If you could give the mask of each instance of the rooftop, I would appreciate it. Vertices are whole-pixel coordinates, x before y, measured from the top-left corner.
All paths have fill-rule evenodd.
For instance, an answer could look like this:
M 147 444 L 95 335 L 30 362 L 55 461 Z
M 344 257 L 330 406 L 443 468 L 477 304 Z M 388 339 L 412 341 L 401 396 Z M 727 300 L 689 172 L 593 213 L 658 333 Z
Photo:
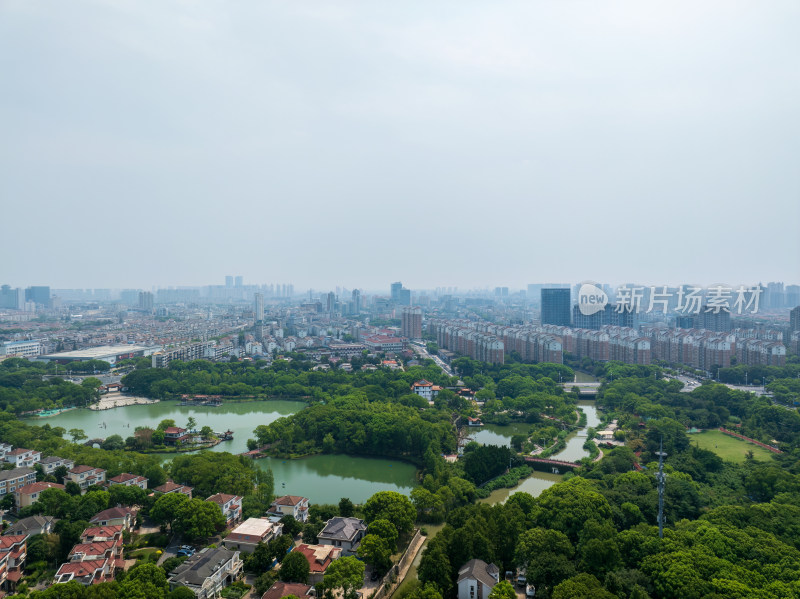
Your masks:
M 330 538 L 340 540 L 349 541 L 355 538 L 359 531 L 365 531 L 367 527 L 364 521 L 356 518 L 334 517 L 328 521 L 323 529 L 319 534 L 318 537 Z

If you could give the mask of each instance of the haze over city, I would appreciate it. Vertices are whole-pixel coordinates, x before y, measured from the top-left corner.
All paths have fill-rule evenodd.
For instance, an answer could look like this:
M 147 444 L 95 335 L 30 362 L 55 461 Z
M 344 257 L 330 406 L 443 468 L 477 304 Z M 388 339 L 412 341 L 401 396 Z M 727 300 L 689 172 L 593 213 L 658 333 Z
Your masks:
M 800 73 L 797 69 L 800 11 L 797 3 L 686 2 L 355 4 L 193 2 L 41 3 L 9 1 L 0 6 L 0 58 L 5 86 L 0 102 L 0 195 L 2 199 L 3 279 L 16 286 L 49 285 L 55 288 L 143 288 L 214 283 L 233 270 L 252 283 L 287 281 L 297 289 L 345 287 L 384 290 L 389 280 L 403 280 L 410 288 L 511 286 L 522 290 L 530 281 L 731 284 L 797 280 L 800 269 L 800 178 L 796 161 L 800 150 Z

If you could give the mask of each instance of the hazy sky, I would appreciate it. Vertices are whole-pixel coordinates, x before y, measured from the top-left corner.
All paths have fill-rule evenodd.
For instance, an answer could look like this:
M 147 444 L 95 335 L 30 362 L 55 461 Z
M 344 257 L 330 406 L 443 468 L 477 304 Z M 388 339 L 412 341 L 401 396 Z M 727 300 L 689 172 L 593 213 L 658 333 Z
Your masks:
M 747 283 L 800 280 L 800 8 L 796 0 L 761 2 L 455 1 L 451 2 L 69 1 L 0 0 L 0 283 L 62 287 L 133 287 L 221 283 L 225 274 L 242 274 L 248 283 L 293 282 L 297 290 L 335 286 L 381 288 L 398 279 L 410 287 L 524 285 L 531 282 Z

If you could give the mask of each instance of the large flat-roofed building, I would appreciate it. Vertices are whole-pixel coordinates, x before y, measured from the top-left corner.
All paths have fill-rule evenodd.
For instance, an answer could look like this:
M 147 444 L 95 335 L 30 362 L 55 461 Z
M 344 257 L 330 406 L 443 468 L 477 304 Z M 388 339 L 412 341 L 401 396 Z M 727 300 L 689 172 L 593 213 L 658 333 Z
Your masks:
M 19 341 L 7 341 L 0 343 L 0 355 L 26 357 L 32 357 L 40 355 L 42 345 L 40 340 L 21 340 Z
M 119 361 L 124 359 L 149 356 L 160 350 L 160 347 L 156 346 L 118 345 L 109 345 L 43 355 L 38 357 L 37 360 L 50 362 L 51 361 L 61 364 L 66 364 L 72 362 L 99 360 L 107 362 L 112 365 Z
M 170 362 L 174 360 L 189 361 L 206 359 L 206 353 L 215 347 L 215 341 L 202 342 L 189 344 L 157 352 L 152 354 L 152 368 L 167 368 Z

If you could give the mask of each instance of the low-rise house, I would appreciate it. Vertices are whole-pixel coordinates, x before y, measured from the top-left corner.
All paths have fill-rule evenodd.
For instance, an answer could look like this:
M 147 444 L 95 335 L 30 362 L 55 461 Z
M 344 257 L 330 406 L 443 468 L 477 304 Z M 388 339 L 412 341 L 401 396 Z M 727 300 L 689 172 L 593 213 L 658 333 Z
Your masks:
M 192 494 L 193 488 L 189 486 L 178 484 L 170 480 L 169 480 L 164 484 L 153 489 L 156 494 L 182 493 L 190 499 L 192 498 Z
M 81 488 L 81 493 L 85 493 L 87 488 L 93 485 L 102 485 L 105 481 L 105 470 L 85 465 L 77 465 L 70 469 L 64 479 L 65 483 L 69 481 L 76 483 Z
M 46 476 L 54 473 L 56 469 L 63 465 L 68 470 L 74 467 L 74 461 L 56 456 L 48 456 L 41 459 L 40 463 Z
M 346 556 L 355 555 L 361 539 L 365 536 L 367 527 L 365 521 L 355 518 L 335 517 L 327 521 L 323 529 L 318 535 L 318 542 L 322 545 L 328 545 L 342 548 L 342 554 Z
M 290 515 L 296 520 L 303 523 L 307 522 L 308 516 L 308 498 L 297 496 L 286 495 L 275 499 L 266 513 L 272 521 L 279 521 L 283 516 Z
M 434 385 L 426 380 L 421 380 L 412 384 L 411 391 L 426 400 L 431 401 L 434 399 L 435 395 L 433 391 Z
M 458 599 L 487 599 L 491 590 L 499 580 L 499 568 L 493 564 L 489 564 L 479 559 L 472 559 L 465 564 L 459 569 L 457 581 Z
M 41 460 L 41 453 L 37 451 L 20 448 L 16 448 L 6 453 L 4 457 L 4 462 L 13 464 L 16 468 L 20 468 L 24 467 L 31 468 Z
M 164 431 L 164 441 L 166 445 L 175 445 L 187 442 L 190 439 L 191 435 L 187 429 L 179 427 L 167 427 Z
M 4 461 L 5 457 L 5 456 L 8 452 L 12 451 L 13 447 L 10 443 L 0 442 L 0 460 Z
M 108 525 L 104 526 L 95 526 L 86 528 L 81 535 L 81 543 L 88 543 L 102 541 L 117 541 L 121 546 L 123 537 L 123 531 L 121 525 Z
M 277 581 L 262 595 L 261 599 L 281 599 L 290 595 L 301 598 L 307 596 L 312 596 L 315 594 L 314 589 L 311 585 L 299 583 L 290 583 L 281 581 Z
M 123 551 L 123 545 L 122 540 L 93 541 L 88 543 L 80 543 L 74 546 L 70 552 L 69 557 L 70 561 L 93 561 L 105 559 L 111 560 L 114 567 L 120 569 L 124 568 Z
M 119 475 L 108 479 L 109 486 L 117 485 L 130 486 L 136 486 L 142 489 L 147 489 L 148 480 L 145 477 L 129 473 L 123 473 Z
M 55 576 L 54 582 L 57 584 L 75 581 L 85 586 L 107 582 L 113 580 L 114 568 L 113 560 L 107 559 L 67 562 L 61 565 Z
M 168 580 L 171 591 L 180 586 L 184 586 L 193 591 L 198 599 L 210 599 L 218 597 L 222 590 L 237 580 L 241 575 L 243 563 L 240 558 L 240 553 L 223 548 L 205 548 L 189 558 L 173 570 Z
M 90 523 L 100 526 L 121 526 L 123 530 L 131 530 L 136 520 L 136 512 L 132 508 L 117 506 L 102 511 L 91 518 Z
M 20 487 L 36 482 L 36 473 L 32 468 L 16 468 L 9 470 L 0 471 L 0 496 L 16 491 Z
M 240 520 L 242 513 L 242 502 L 243 498 L 239 496 L 221 493 L 218 493 L 207 498 L 207 501 L 214 503 L 219 506 L 226 519 L 226 524 L 230 525 Z
M 59 520 L 51 516 L 37 515 L 21 519 L 13 523 L 4 531 L 3 536 L 10 535 L 25 535 L 27 537 L 40 534 L 50 534 L 55 524 Z
M 240 550 L 252 553 L 259 543 L 267 543 L 282 534 L 282 524 L 276 524 L 265 518 L 248 518 L 231 531 L 231 532 L 222 542 L 225 547 L 232 550 Z
M 3 535 L 0 539 L 0 561 L 5 561 L 5 580 L 1 582 L 3 588 L 13 593 L 16 589 L 16 586 L 22 576 L 23 571 L 27 555 L 27 535 Z
M 34 504 L 38 499 L 42 491 L 51 488 L 58 488 L 63 490 L 65 487 L 59 483 L 43 482 L 35 482 L 19 488 L 15 491 L 16 508 L 17 510 Z
M 330 564 L 342 555 L 342 548 L 326 545 L 317 545 L 301 544 L 293 550 L 304 555 L 309 564 L 309 577 L 308 581 L 312 584 L 316 584 L 322 581 L 325 573 Z

